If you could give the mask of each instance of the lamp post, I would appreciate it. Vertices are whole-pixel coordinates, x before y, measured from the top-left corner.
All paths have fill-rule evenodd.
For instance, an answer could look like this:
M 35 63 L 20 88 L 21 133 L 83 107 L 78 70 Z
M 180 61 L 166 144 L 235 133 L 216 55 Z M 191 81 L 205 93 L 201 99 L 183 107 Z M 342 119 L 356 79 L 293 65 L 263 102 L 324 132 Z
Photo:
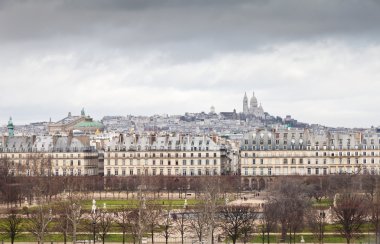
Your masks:
M 96 238 L 96 230 L 95 232 L 96 222 L 94 218 L 93 223 L 93 243 L 95 244 Z

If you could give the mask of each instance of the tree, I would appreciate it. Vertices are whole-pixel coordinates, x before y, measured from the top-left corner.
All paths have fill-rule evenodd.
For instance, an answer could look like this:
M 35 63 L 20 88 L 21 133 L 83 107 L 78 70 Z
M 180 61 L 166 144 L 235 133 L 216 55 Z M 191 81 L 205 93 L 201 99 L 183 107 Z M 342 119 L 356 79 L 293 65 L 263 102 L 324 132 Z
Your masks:
M 208 242 L 212 244 L 214 243 L 214 233 L 216 226 L 217 228 L 216 221 L 217 217 L 216 215 L 218 207 L 218 202 L 217 202 L 220 197 L 220 181 L 219 177 L 210 176 L 203 179 L 202 183 L 203 189 L 203 197 L 202 197 L 205 204 L 203 209 L 208 231 L 207 236 Z
M 277 221 L 276 212 L 278 207 L 276 202 L 272 201 L 268 201 L 263 207 L 262 215 L 260 219 L 260 227 L 262 235 L 262 240 L 263 244 L 264 244 L 265 240 L 265 236 L 266 234 L 268 244 L 270 243 L 270 234 L 274 229 L 276 227 Z
M 113 217 L 111 213 L 109 212 L 104 208 L 99 210 L 99 214 L 98 225 L 99 235 L 101 239 L 103 244 L 105 243 L 105 240 L 107 235 L 110 230 L 113 221 Z
M 146 215 L 146 225 L 149 230 L 149 231 L 151 234 L 151 242 L 154 243 L 154 232 L 157 226 L 158 228 L 159 224 L 159 218 L 160 218 L 162 213 L 162 209 L 161 206 L 153 202 L 148 202 L 146 205 L 145 213 Z
M 183 213 L 172 213 L 172 216 L 175 223 L 175 229 L 180 233 L 181 237 L 181 244 L 184 244 L 184 239 L 185 233 L 186 233 L 188 229 L 186 215 L 188 214 L 185 212 L 181 212 Z
M 1 223 L 0 227 L 0 231 L 5 232 L 6 236 L 10 238 L 12 244 L 13 244 L 15 239 L 19 233 L 20 233 L 22 228 L 21 227 L 22 217 L 18 215 L 17 216 L 17 211 L 14 209 L 10 209 L 3 223 Z
M 50 208 L 48 206 L 44 205 L 38 205 L 35 211 L 31 212 L 30 216 L 28 220 L 28 226 L 29 232 L 31 232 L 36 237 L 39 244 L 43 244 L 44 242 L 44 238 L 47 231 L 48 224 L 51 222 L 52 218 L 52 212 Z
M 356 194 L 350 193 L 343 193 L 337 196 L 337 197 L 335 206 L 332 207 L 334 215 L 334 221 L 337 227 L 336 228 L 339 232 L 346 240 L 347 244 L 349 244 L 352 239 L 360 236 L 361 232 L 360 228 L 364 223 L 367 216 L 367 204 L 364 197 Z
M 127 220 L 128 224 L 131 228 L 131 234 L 133 239 L 133 243 L 135 244 L 136 242 L 141 243 L 142 235 L 143 231 L 145 230 L 145 226 L 142 224 L 145 223 L 141 221 L 142 217 L 140 213 L 139 209 L 133 209 L 128 215 Z
M 69 192 L 68 196 L 66 200 L 60 200 L 56 207 L 56 211 L 59 216 L 58 223 L 58 229 L 63 233 L 64 239 L 64 243 L 68 242 L 67 241 L 67 235 L 71 230 L 72 238 L 72 243 L 76 243 L 77 230 L 82 214 L 81 199 L 82 199 L 79 195 L 73 194 Z
M 130 215 L 131 210 L 123 205 L 118 209 L 116 210 L 115 214 L 114 214 L 116 218 L 115 219 L 116 224 L 119 226 L 122 232 L 122 243 L 125 244 L 125 240 L 126 234 L 128 230 L 129 225 L 128 218 L 129 213 Z
M 54 209 L 58 217 L 56 221 L 57 223 L 56 227 L 57 231 L 61 232 L 63 236 L 63 240 L 64 244 L 68 243 L 67 242 L 67 237 L 70 230 L 70 222 L 68 218 L 66 202 L 60 202 Z
M 189 219 L 189 228 L 194 231 L 197 238 L 200 243 L 203 239 L 208 226 L 207 225 L 208 221 L 208 217 L 206 213 L 204 204 L 199 204 L 193 208 L 189 213 L 189 215 L 193 216 Z
M 165 243 L 168 244 L 168 240 L 171 234 L 172 234 L 173 218 L 171 217 L 170 208 L 163 211 L 163 220 L 162 224 L 163 230 L 162 235 L 163 235 L 165 239 Z
M 276 183 L 278 184 L 273 193 L 274 196 L 272 200 L 276 205 L 276 213 L 277 221 L 281 226 L 281 240 L 285 242 L 288 232 L 289 234 L 289 243 L 295 242 L 295 236 L 297 231 L 299 231 L 302 226 L 304 217 L 305 208 L 307 207 L 308 203 L 306 199 L 305 188 L 302 182 L 298 179 L 287 178 L 283 178 Z
M 377 192 L 378 191 L 372 199 L 370 200 L 369 205 L 369 212 L 370 210 L 369 216 L 370 214 L 369 219 L 371 223 L 372 223 L 374 227 L 376 243 L 379 243 L 380 229 L 380 193 L 378 188 Z
M 319 210 L 311 207 L 306 215 L 307 220 L 307 224 L 311 231 L 314 237 L 319 243 L 323 244 L 324 240 L 326 223 L 326 216 L 324 210 Z
M 254 228 L 254 222 L 257 217 L 257 213 L 256 213 L 254 208 L 248 206 L 240 205 L 238 206 L 226 206 L 221 209 L 220 212 L 221 227 L 224 233 L 232 240 L 233 244 L 235 244 L 238 239 L 248 233 L 252 233 Z

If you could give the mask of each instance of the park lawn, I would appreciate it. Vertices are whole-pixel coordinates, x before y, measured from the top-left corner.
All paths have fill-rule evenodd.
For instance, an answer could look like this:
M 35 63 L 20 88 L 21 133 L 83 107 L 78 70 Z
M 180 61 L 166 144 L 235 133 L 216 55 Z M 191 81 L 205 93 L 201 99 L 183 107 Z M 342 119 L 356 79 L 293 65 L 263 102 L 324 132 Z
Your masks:
M 131 207 L 131 208 L 135 208 L 139 205 L 139 200 L 135 199 L 127 199 L 123 200 L 117 199 L 108 199 L 104 200 L 100 200 L 96 201 L 96 204 L 98 208 L 102 208 L 105 202 L 107 208 L 112 209 L 116 209 L 122 206 Z M 180 208 L 184 207 L 185 199 L 173 199 L 169 200 L 165 199 L 158 199 L 152 201 L 146 200 L 146 204 L 152 203 L 165 206 L 171 206 L 174 208 Z M 192 206 L 200 203 L 203 201 L 196 199 L 188 199 L 187 201 L 187 205 Z M 84 209 L 89 210 L 91 209 L 92 205 L 92 200 L 86 200 L 82 202 L 84 206 Z
M 322 208 L 326 208 L 326 209 L 333 205 L 333 200 L 329 198 L 324 198 L 319 201 L 319 202 L 315 200 L 312 201 L 312 205 L 315 207 Z
M 326 235 L 324 239 L 324 243 L 346 243 L 346 239 L 338 235 L 334 234 L 332 235 Z M 303 237 L 306 243 L 318 243 L 318 241 L 312 236 L 314 235 L 304 235 L 298 234 L 300 235 L 296 235 L 296 243 L 300 243 L 301 239 L 301 237 Z M 368 242 L 368 236 L 363 236 L 363 237 L 356 240 L 351 240 L 351 243 L 361 243 Z M 270 243 L 277 243 L 281 240 L 279 235 L 270 235 Z M 262 243 L 263 241 L 261 235 L 257 235 L 249 242 L 254 243 Z M 369 237 L 372 243 L 374 240 L 374 236 Z M 265 236 L 264 242 L 265 244 L 267 243 L 267 239 Z M 289 238 L 287 238 L 285 242 L 285 243 L 289 243 Z

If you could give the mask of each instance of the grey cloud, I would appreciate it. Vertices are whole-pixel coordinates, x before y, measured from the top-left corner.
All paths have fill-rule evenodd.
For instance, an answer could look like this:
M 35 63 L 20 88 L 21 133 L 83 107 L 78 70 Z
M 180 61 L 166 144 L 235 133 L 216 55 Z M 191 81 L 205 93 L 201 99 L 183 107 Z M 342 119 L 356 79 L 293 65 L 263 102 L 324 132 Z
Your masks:
M 20 121 L 58 119 L 69 111 L 79 111 L 84 105 L 97 119 L 106 114 L 129 114 L 182 113 L 186 111 L 207 111 L 209 106 L 216 105 L 217 111 L 237 109 L 241 111 L 241 98 L 245 91 L 250 93 L 255 90 L 266 111 L 276 115 L 292 114 L 304 121 L 338 125 L 340 116 L 349 119 L 349 112 L 363 115 L 356 121 L 344 121 L 344 125 L 369 125 L 377 122 L 380 118 L 369 111 L 377 111 L 380 74 L 379 69 L 380 5 L 378 1 L 340 0 L 278 0 L 258 1 L 204 0 L 181 1 L 109 0 L 8 0 L 0 1 L 0 89 L 2 93 L 0 100 L 1 120 L 6 122 L 8 115 L 14 115 Z M 329 103 L 334 105 L 330 111 L 320 111 Z
M 0 40 L 25 42 L 26 40 L 39 41 L 69 37 L 97 41 L 107 46 L 115 46 L 119 48 L 162 48 L 167 51 L 177 46 L 186 54 L 186 46 L 195 42 L 202 48 L 203 43 L 209 49 L 219 51 L 225 49 L 238 50 L 242 48 L 251 48 L 269 41 L 286 41 L 296 39 L 307 39 L 330 35 L 356 37 L 362 35 L 378 37 L 379 31 L 378 24 L 380 20 L 380 5 L 374 1 L 340 0 L 332 1 L 328 0 L 310 1 L 297 0 L 279 1 L 229 1 L 225 0 L 201 1 L 120 1 L 116 0 L 100 1 L 65 1 L 18 1 L 14 3 L 4 4 L 0 11 Z

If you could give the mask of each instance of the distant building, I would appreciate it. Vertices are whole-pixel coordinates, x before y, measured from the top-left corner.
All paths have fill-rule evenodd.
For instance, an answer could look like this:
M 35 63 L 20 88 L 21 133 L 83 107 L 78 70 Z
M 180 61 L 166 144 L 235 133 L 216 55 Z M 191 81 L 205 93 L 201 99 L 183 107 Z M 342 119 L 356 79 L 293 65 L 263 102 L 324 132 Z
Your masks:
M 0 159 L 4 164 L 4 160 L 9 160 L 9 174 L 17 176 L 63 176 L 70 175 L 74 176 L 87 175 L 98 175 L 98 153 L 95 148 L 90 146 L 90 141 L 88 137 L 58 136 L 3 136 L 0 141 Z
M 264 176 L 287 175 L 319 175 L 342 174 L 380 174 L 380 135 L 373 131 L 367 132 L 343 131 L 329 131 L 325 130 L 317 131 L 311 131 L 307 129 L 284 128 L 270 130 L 264 129 L 260 129 L 245 134 L 241 141 L 240 162 L 241 174 L 244 176 Z
M 250 107 L 248 104 L 248 98 L 246 92 L 243 99 L 243 114 L 247 117 L 253 116 L 257 118 L 264 119 L 265 117 L 264 111 L 262 106 L 261 103 L 258 106 L 258 102 L 256 97 L 255 96 L 254 91 L 252 97 L 250 100 Z
M 93 134 L 98 133 L 104 130 L 104 125 L 100 122 L 94 121 L 90 116 L 86 116 L 83 108 L 80 116 L 72 116 L 70 111 L 68 116 L 59 121 L 54 123 L 50 122 L 48 125 L 48 131 L 50 135 L 67 135 L 75 130 L 77 134 Z
M 221 175 L 225 170 L 221 168 L 222 164 L 222 148 L 212 138 L 205 136 L 175 135 L 174 136 L 166 135 L 159 136 L 157 135 L 129 135 L 119 134 L 121 135 L 110 142 L 104 153 L 104 171 L 105 175 L 127 176 L 132 175 L 173 175 L 190 176 L 213 175 Z

